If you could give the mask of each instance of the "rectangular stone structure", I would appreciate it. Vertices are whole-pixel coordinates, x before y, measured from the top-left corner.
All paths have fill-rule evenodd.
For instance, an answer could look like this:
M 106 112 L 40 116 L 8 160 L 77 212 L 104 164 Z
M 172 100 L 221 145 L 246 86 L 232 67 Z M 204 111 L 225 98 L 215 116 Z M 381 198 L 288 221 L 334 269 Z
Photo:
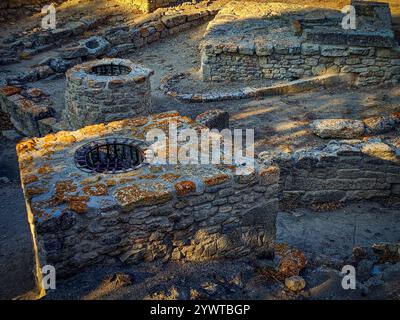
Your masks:
M 358 17 L 358 28 L 354 30 L 343 30 L 340 23 L 344 15 L 339 11 L 279 3 L 246 2 L 246 7 L 237 1 L 232 1 L 220 10 L 214 19 L 208 25 L 201 44 L 201 73 L 204 81 L 247 81 L 257 79 L 288 81 L 314 76 L 339 73 L 351 73 L 356 75 L 358 85 L 383 84 L 399 84 L 400 46 L 396 43 L 393 31 L 389 25 L 379 20 L 391 15 L 385 6 L 375 5 L 376 15 Z M 368 10 L 362 6 L 361 12 Z
M 154 115 L 89 126 L 75 131 L 61 132 L 20 142 L 17 147 L 21 178 L 37 259 L 37 270 L 48 263 L 56 267 L 57 276 L 68 276 L 93 265 L 107 264 L 119 262 L 138 263 L 142 261 L 169 260 L 191 261 L 254 255 L 259 251 L 269 249 L 275 237 L 275 222 L 278 205 L 277 197 L 279 174 L 277 168 L 256 163 L 255 170 L 247 175 L 238 175 L 236 170 L 240 165 L 222 165 L 144 164 L 128 172 L 112 173 L 100 173 L 76 167 L 81 160 L 75 156 L 78 149 L 98 139 L 134 139 L 143 150 L 149 147 L 145 140 L 146 134 L 153 129 L 167 130 L 170 123 L 175 123 L 181 131 L 190 128 L 199 130 L 207 128 L 175 112 Z M 156 153 L 169 152 L 161 148 Z

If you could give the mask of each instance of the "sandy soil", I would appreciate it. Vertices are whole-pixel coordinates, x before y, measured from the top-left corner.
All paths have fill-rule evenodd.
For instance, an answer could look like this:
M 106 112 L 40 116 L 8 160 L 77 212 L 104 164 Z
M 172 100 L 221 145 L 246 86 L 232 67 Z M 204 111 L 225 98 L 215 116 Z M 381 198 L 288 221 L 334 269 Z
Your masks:
M 304 295 L 293 295 L 286 290 L 281 282 L 267 279 L 259 274 L 259 268 L 275 264 L 277 260 L 259 259 L 245 259 L 184 264 L 174 263 L 154 263 L 138 266 L 120 266 L 91 268 L 84 273 L 65 280 L 58 281 L 57 289 L 48 293 L 47 299 L 143 299 L 160 298 L 189 299 L 193 290 L 197 291 L 202 299 L 303 299 L 305 295 L 310 294 L 307 298 L 316 299 L 351 299 L 394 298 L 400 295 L 400 278 L 395 278 L 363 295 L 361 290 L 350 292 L 341 288 L 341 277 L 339 273 L 346 260 L 350 259 L 353 245 L 370 246 L 375 242 L 380 241 L 396 242 L 400 240 L 398 225 L 400 224 L 399 208 L 386 208 L 379 203 L 354 203 L 337 210 L 328 212 L 315 212 L 309 209 L 300 208 L 292 212 L 279 212 L 277 222 L 277 242 L 298 248 L 304 251 L 309 262 L 309 267 L 302 274 L 308 282 Z M 203 287 L 208 283 L 216 285 L 215 293 L 211 293 Z M 130 281 L 117 281 L 115 274 L 123 274 Z M 318 287 L 329 279 L 328 287 L 321 291 Z M 395 289 L 390 297 L 386 290 L 389 286 Z M 380 224 L 375 223 L 379 217 Z

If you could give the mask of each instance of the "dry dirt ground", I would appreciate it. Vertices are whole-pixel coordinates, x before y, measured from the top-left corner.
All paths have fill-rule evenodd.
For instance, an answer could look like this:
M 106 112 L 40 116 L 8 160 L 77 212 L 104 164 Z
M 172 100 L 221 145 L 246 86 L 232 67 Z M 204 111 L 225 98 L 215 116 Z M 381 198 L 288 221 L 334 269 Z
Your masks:
M 340 286 L 341 278 L 339 271 L 354 245 L 370 245 L 377 241 L 400 242 L 400 208 L 395 206 L 386 206 L 376 203 L 353 203 L 343 208 L 328 212 L 315 212 L 306 208 L 297 209 L 293 212 L 279 212 L 277 223 L 277 240 L 299 248 L 305 252 L 310 261 L 310 266 L 303 274 L 308 284 L 303 295 L 294 295 L 286 291 L 282 283 L 266 279 L 258 273 L 259 266 L 273 264 L 275 260 L 246 260 L 189 264 L 154 264 L 142 266 L 117 266 L 113 268 L 93 268 L 70 279 L 57 281 L 57 290 L 50 292 L 47 298 L 84 299 L 203 298 L 219 299 L 223 298 L 236 299 L 252 298 L 259 299 L 292 299 L 313 298 L 317 299 L 374 298 L 400 298 L 400 265 L 387 266 L 385 276 L 388 280 L 368 291 L 358 290 L 351 292 L 342 290 Z M 400 111 L 400 87 L 362 89 L 346 88 L 324 89 L 292 96 L 271 97 L 260 99 L 187 104 L 164 95 L 158 88 L 162 78 L 171 74 L 198 70 L 200 61 L 198 47 L 206 25 L 199 27 L 166 39 L 125 57 L 156 70 L 151 80 L 152 87 L 153 111 L 179 110 L 184 115 L 194 116 L 208 109 L 221 108 L 230 112 L 230 128 L 255 128 L 256 151 L 273 150 L 290 150 L 326 143 L 311 134 L 307 127 L 309 121 L 316 118 L 342 117 L 359 119 L 367 116 L 387 114 Z M 10 299 L 22 294 L 32 286 L 32 246 L 27 223 L 23 197 L 20 188 L 15 150 L 15 143 L 0 137 L 0 177 L 6 177 L 12 182 L 0 185 L 0 299 Z M 106 2 L 116 24 L 119 19 L 134 19 L 139 13 L 133 9 L 129 11 L 115 6 L 118 1 L 73 1 L 65 3 L 64 19 L 77 19 L 80 13 L 99 8 Z M 29 84 L 51 95 L 55 109 L 59 113 L 63 106 L 64 77 L 58 77 Z M 1 67 L 0 78 L 37 63 L 51 51 L 16 65 Z M 35 25 L 37 18 L 32 18 L 30 22 L 11 25 L 1 36 Z M 341 7 L 349 1 L 313 1 L 316 6 Z M 392 10 L 397 17 L 400 13 L 400 3 L 396 0 L 391 0 Z

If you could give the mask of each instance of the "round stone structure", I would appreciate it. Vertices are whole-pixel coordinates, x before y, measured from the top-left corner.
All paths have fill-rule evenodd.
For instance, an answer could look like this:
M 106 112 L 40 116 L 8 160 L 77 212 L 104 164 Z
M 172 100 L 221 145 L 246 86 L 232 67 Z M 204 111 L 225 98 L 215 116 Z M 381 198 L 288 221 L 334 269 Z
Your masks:
M 69 128 L 74 130 L 89 125 L 134 117 L 140 115 L 148 115 L 151 110 L 151 95 L 150 76 L 154 74 L 153 70 L 144 67 L 126 59 L 108 58 L 92 61 L 77 65 L 67 71 L 66 76 L 65 103 L 65 108 L 63 112 L 63 120 Z

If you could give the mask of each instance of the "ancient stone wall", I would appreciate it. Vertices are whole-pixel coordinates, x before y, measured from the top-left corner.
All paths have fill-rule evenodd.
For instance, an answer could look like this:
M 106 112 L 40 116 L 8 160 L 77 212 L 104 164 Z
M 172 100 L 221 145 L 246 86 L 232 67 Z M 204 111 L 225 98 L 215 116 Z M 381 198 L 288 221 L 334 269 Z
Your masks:
M 38 225 L 37 230 L 38 237 L 43 245 L 46 256 L 46 262 L 55 266 L 58 274 L 71 274 L 84 267 L 98 263 L 114 263 L 119 260 L 128 263 L 138 263 L 142 261 L 167 260 L 165 259 L 194 261 L 228 257 L 233 258 L 254 253 L 258 249 L 268 249 L 274 239 L 275 231 L 275 215 L 278 209 L 277 184 L 265 185 L 256 179 L 251 181 L 236 182 L 232 181 L 219 185 L 205 187 L 204 192 L 188 196 L 178 196 L 170 201 L 162 201 L 155 199 L 153 203 L 130 210 L 124 207 L 121 212 L 113 208 L 99 208 L 88 214 L 78 214 L 71 212 L 63 215 L 59 221 L 51 220 Z
M 378 139 L 367 142 L 356 141 L 342 142 L 332 141 L 327 145 L 313 150 L 299 151 L 291 155 L 284 155 L 276 157 L 274 161 L 280 168 L 280 198 L 283 204 L 299 206 L 312 203 L 356 201 L 400 195 L 400 145 L 391 145 Z
M 241 81 L 256 79 L 291 80 L 331 73 L 353 73 L 358 75 L 360 85 L 387 83 L 400 83 L 400 48 L 391 27 L 391 13 L 388 5 L 383 3 L 367 3 L 356 0 L 352 2 L 357 9 L 358 26 L 351 30 L 340 27 L 344 14 L 337 10 L 319 9 L 297 5 L 288 5 L 280 3 L 264 3 L 248 2 L 246 6 L 237 1 L 232 1 L 222 8 L 208 25 L 202 41 L 202 56 L 201 66 L 203 81 L 218 81 L 222 80 Z
M 35 243 L 38 248 L 36 253 L 40 265 L 51 264 L 55 266 L 59 276 L 75 273 L 84 267 L 100 263 L 133 262 L 160 260 L 201 260 L 241 256 L 269 249 L 275 236 L 275 220 L 278 207 L 278 191 L 279 169 L 273 166 L 266 166 L 257 163 L 254 171 L 247 175 L 236 174 L 237 165 L 177 165 L 169 164 L 161 165 L 145 164 L 128 172 L 102 173 L 85 170 L 77 167 L 76 150 L 88 144 L 93 148 L 92 141 L 99 137 L 113 141 L 118 137 L 123 140 L 134 139 L 144 151 L 147 147 L 143 140 L 146 132 L 155 128 L 166 130 L 171 122 L 178 124 L 181 131 L 187 128 L 202 129 L 206 127 L 174 112 L 159 114 L 86 127 L 76 131 L 62 132 L 20 142 L 17 147 L 23 191 L 27 201 L 27 209 Z M 155 150 L 157 154 L 169 153 L 165 146 Z
M 386 83 L 400 83 L 400 47 L 390 48 L 356 47 L 333 45 L 323 45 L 303 43 L 297 46 L 284 48 L 274 47 L 267 44 L 258 44 L 245 46 L 231 45 L 223 47 L 204 46 L 202 54 L 202 73 L 204 81 L 215 81 L 224 80 L 241 81 L 255 79 L 263 79 L 291 80 L 309 76 L 315 76 L 330 73 L 353 73 L 358 75 L 358 83 L 362 85 Z
M 132 3 L 139 7 L 143 12 L 147 12 L 148 13 L 152 12 L 157 9 L 179 4 L 180 3 L 187 2 L 189 1 L 183 0 L 132 0 Z

